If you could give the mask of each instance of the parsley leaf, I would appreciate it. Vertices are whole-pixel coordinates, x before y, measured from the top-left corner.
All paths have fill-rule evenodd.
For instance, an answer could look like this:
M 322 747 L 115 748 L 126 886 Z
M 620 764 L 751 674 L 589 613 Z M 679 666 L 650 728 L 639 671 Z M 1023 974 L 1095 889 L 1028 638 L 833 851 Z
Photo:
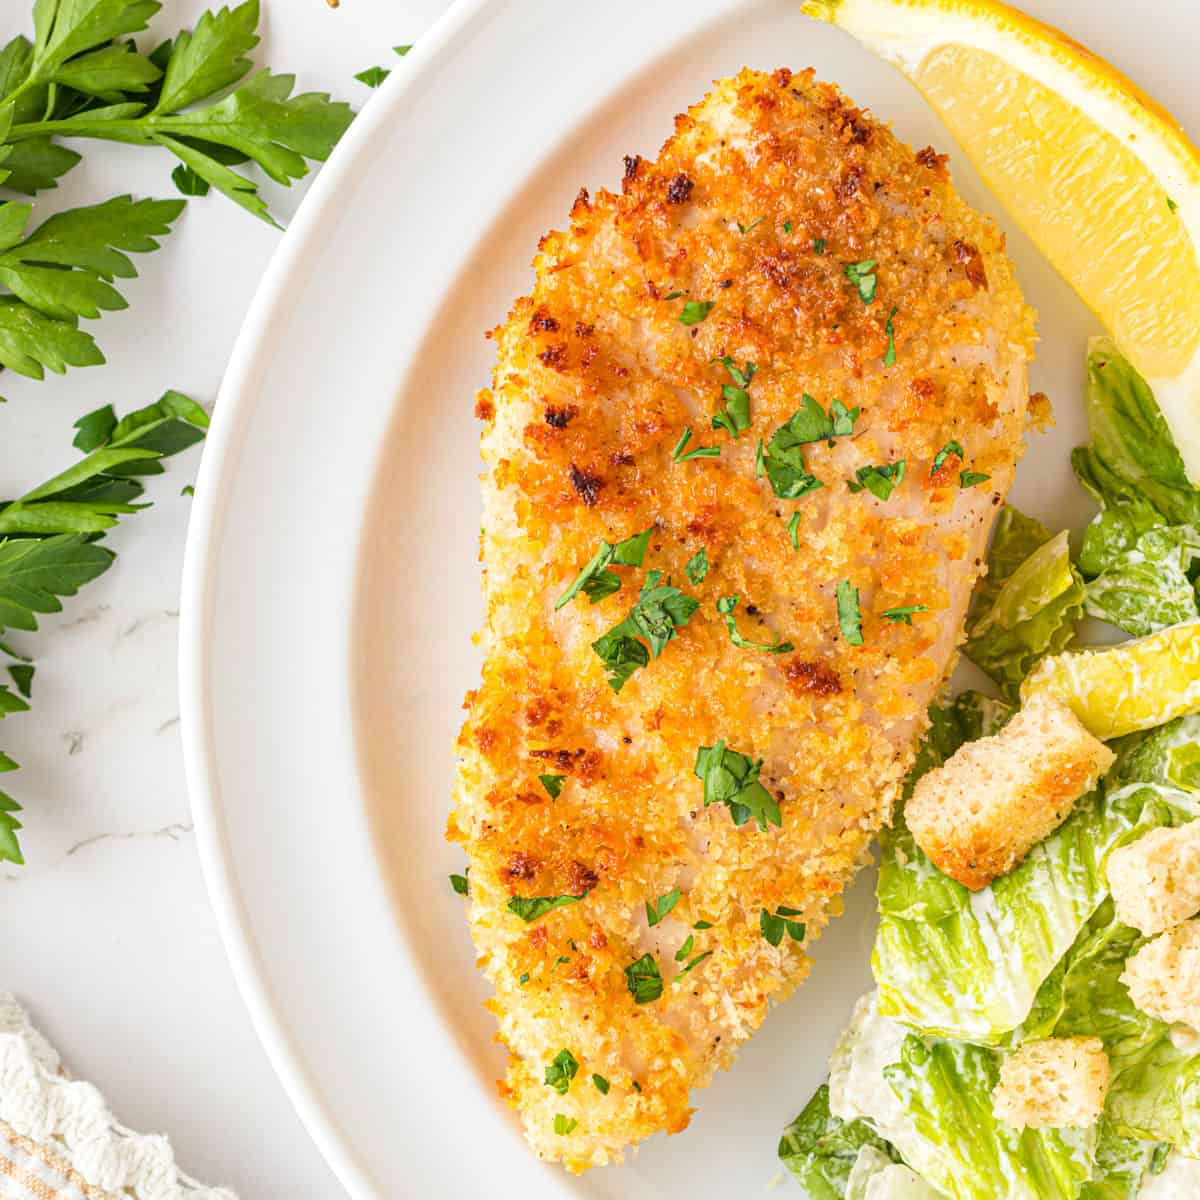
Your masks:
M 785 499 L 797 499 L 824 484 L 808 472 L 802 449 L 807 444 L 852 435 L 860 409 L 847 410 L 839 400 L 833 400 L 828 413 L 811 395 L 803 394 L 801 407 L 772 436 L 767 446 L 763 461 L 767 476 L 777 497 Z
M 693 928 L 697 930 L 705 930 L 713 927 L 712 923 L 703 920 L 695 922 Z
M 373 89 L 381 85 L 391 74 L 391 69 L 376 65 L 356 74 L 353 78 Z M 401 57 L 405 56 L 411 49 L 412 45 L 394 46 L 394 52 Z
M 11 202 L 0 206 L 0 284 L 9 294 L 0 297 L 0 364 L 28 377 L 42 380 L 46 369 L 62 374 L 68 366 L 97 365 L 105 361 L 91 335 L 76 328 L 79 318 L 98 318 L 104 311 L 128 307 L 112 280 L 136 277 L 135 266 L 124 251 L 147 252 L 159 248 L 157 238 L 167 233 L 183 208 L 183 201 L 135 200 L 122 195 L 100 204 L 67 210 L 49 218 L 26 237 L 21 238 L 32 214 L 32 204 Z
M 705 320 L 715 305 L 715 301 L 693 301 L 686 301 L 678 321 L 685 326 L 693 326 Z
M 537 777 L 552 800 L 556 800 L 561 793 L 563 787 L 567 776 L 552 774 L 541 774 Z
M 836 590 L 837 616 L 842 635 L 847 644 L 858 646 L 863 644 L 861 612 L 859 602 L 859 591 L 851 585 L 848 579 L 843 579 L 838 584 Z
M 849 490 L 856 495 L 866 489 L 882 501 L 888 500 L 894 489 L 903 479 L 905 471 L 905 460 L 900 460 L 893 464 L 859 468 L 856 472 L 856 480 L 848 483 Z
M 703 458 L 720 458 L 720 448 L 716 446 L 701 446 L 685 453 L 685 449 L 692 437 L 692 430 L 689 425 L 684 430 L 674 448 L 671 455 L 673 461 L 682 462 Z
M 685 566 L 685 573 L 692 584 L 697 586 L 702 583 L 707 576 L 709 569 L 709 564 L 707 559 L 706 548 L 702 547 L 696 554 L 691 557 Z
M 750 398 L 747 390 L 757 370 L 757 365 L 748 360 L 739 371 L 730 355 L 711 360 L 724 365 L 733 382 L 722 386 L 722 393 L 726 406 L 712 417 L 712 429 L 724 428 L 735 440 L 742 432 L 750 427 Z
M 844 269 L 845 275 L 857 289 L 861 299 L 866 304 L 872 303 L 876 295 L 877 283 L 876 267 L 878 263 L 873 259 L 867 259 L 859 262 L 847 264 Z
M 790 918 L 801 914 L 798 910 L 780 906 L 773 915 L 764 907 L 760 912 L 760 933 L 774 947 L 779 947 L 786 933 L 793 941 L 802 942 L 806 934 L 806 927 L 804 923 L 795 921 Z
M 657 1001 L 663 994 L 663 980 L 658 966 L 652 954 L 646 953 L 624 969 L 628 989 L 636 1004 L 640 1005 Z
M 595 1088 L 603 1095 L 609 1094 L 611 1084 L 606 1078 L 598 1074 L 593 1074 L 591 1080 Z
M 680 898 L 680 889 L 676 887 L 669 892 L 657 899 L 653 905 L 649 902 L 645 902 L 645 907 L 648 925 L 652 927 L 656 925 L 672 911 Z
M 468 879 L 469 869 L 467 874 L 449 874 L 449 880 L 453 890 L 456 894 L 464 896 L 469 894 L 469 883 Z
M 556 601 L 555 611 L 561 609 L 582 591 L 588 596 L 592 604 L 619 590 L 622 583 L 620 577 L 607 569 L 611 564 L 639 567 L 643 564 L 650 538 L 655 529 L 651 527 L 614 545 L 605 540 L 601 541 L 600 548 L 570 586 Z
M 963 470 L 960 474 L 960 488 L 967 489 L 990 480 L 990 475 L 969 470 Z
M 198 178 L 272 224 L 256 182 L 230 168 L 251 159 L 272 179 L 285 186 L 308 173 L 307 160 L 323 161 L 355 115 L 349 107 L 317 92 L 292 96 L 294 77 L 264 70 L 250 76 L 249 51 L 257 44 L 258 0 L 202 15 L 192 31 L 184 31 L 145 58 L 110 42 L 123 34 L 140 31 L 160 4 L 153 0 L 38 0 L 34 13 L 35 43 L 16 84 L 0 102 L 0 116 L 13 151 L 31 142 L 40 148 L 52 147 L 51 137 L 94 138 L 169 149 Z M 50 172 L 71 165 L 60 161 L 47 165 Z
M 799 528 L 801 521 L 801 515 L 799 511 L 796 511 L 791 514 L 787 523 L 786 530 L 794 549 L 799 552 Z
M 697 751 L 694 773 L 704 783 L 704 807 L 716 803 L 728 805 L 734 825 L 740 827 L 753 817 L 760 831 L 766 831 L 769 823 L 781 827 L 782 819 L 778 802 L 758 780 L 763 760 L 753 761 L 748 757 L 727 748 L 723 740 L 710 747 L 702 747 Z
M 928 610 L 926 605 L 913 605 L 884 610 L 881 616 L 892 622 L 912 625 L 911 615 Z
M 784 221 L 782 227 L 785 234 L 791 234 L 792 230 L 792 224 L 790 220 L 786 220 L 788 221 Z
M 554 897 L 524 897 L 512 896 L 506 904 L 509 912 L 519 917 L 527 923 L 531 923 L 550 911 L 570 905 L 583 899 L 588 895 L 587 891 L 577 895 L 562 895 Z
M 708 958 L 712 956 L 713 951 L 706 951 L 689 960 L 677 974 L 674 982 L 678 983 L 683 978 L 694 968 Z M 677 961 L 679 957 L 677 954 Z
M 737 227 L 740 234 L 744 235 L 748 233 L 758 226 L 765 218 L 761 217 L 748 225 L 744 225 L 740 222 L 737 222 Z
M 578 1071 L 580 1065 L 568 1049 L 562 1049 L 545 1069 L 544 1084 L 553 1088 L 559 1095 L 567 1095 L 571 1083 Z
M 887 348 L 883 360 L 883 365 L 888 368 L 896 363 L 896 351 L 893 321 L 899 310 L 894 307 L 889 315 L 885 327 L 888 337 Z
M 824 255 L 827 243 L 825 239 L 815 238 L 812 245 L 813 250 L 816 255 Z
M 1171 198 L 1167 196 L 1167 203 L 1169 211 L 1173 213 L 1177 210 L 1178 206 L 1176 202 Z
M 109 406 L 78 421 L 76 443 L 89 451 L 78 463 L 13 501 L 0 501 L 0 629 L 38 630 L 38 615 L 62 611 L 61 598 L 75 595 L 79 588 L 105 572 L 115 559 L 113 552 L 95 543 L 122 515 L 146 506 L 131 503 L 144 489 L 129 473 L 162 469 L 157 460 L 192 443 L 174 442 L 161 438 L 164 422 L 144 416 L 159 413 L 168 397 L 178 397 L 177 408 L 196 421 L 195 437 L 202 437 L 208 418 L 191 400 L 170 392 L 163 400 L 120 421 Z M 0 717 L 27 710 L 34 669 L 25 657 L 0 642 L 0 650 L 21 661 L 8 668 L 18 693 L 0 684 Z M 23 863 L 17 835 L 22 823 L 13 815 L 22 808 L 9 794 L 0 791 L 0 860 Z M 14 772 L 18 764 L 0 751 L 0 772 Z
M 742 649 L 759 650 L 775 654 L 791 652 L 794 648 L 793 643 L 781 641 L 778 634 L 772 644 L 757 643 L 744 638 L 737 629 L 735 613 L 740 598 L 737 594 L 721 598 L 717 602 L 717 610 L 724 618 L 730 638 L 735 646 Z
M 592 644 L 593 651 L 601 658 L 608 673 L 608 683 L 618 693 L 635 670 L 648 665 L 651 655 L 656 659 L 675 636 L 677 630 L 687 624 L 699 605 L 698 601 L 669 584 L 661 585 L 662 571 L 650 571 L 647 576 L 636 603 L 625 619 Z M 649 650 L 643 645 L 643 641 L 649 644 Z
M 689 935 L 673 957 L 676 962 L 682 962 L 686 960 L 691 953 L 695 942 L 694 935 Z
M 964 456 L 964 450 L 961 444 L 955 440 L 950 440 L 938 452 L 933 460 L 930 472 L 931 476 L 937 474 L 948 458 L 954 455 L 961 460 Z
M 557 1113 L 554 1118 L 554 1132 L 558 1135 L 564 1136 L 569 1134 L 576 1128 L 578 1123 L 576 1119 L 567 1117 L 563 1114 Z
M 192 197 L 202 197 L 207 195 L 211 189 L 209 184 L 190 168 L 181 163 L 171 171 L 171 178 L 182 195 Z

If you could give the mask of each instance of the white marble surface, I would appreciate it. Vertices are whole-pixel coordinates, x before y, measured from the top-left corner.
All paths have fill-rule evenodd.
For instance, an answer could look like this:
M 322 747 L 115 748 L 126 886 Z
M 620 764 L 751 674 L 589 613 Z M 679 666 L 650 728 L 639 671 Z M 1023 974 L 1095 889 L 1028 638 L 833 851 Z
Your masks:
M 335 1198 L 343 1194 L 301 1127 L 260 1048 L 233 982 L 206 898 L 190 824 L 177 727 L 176 646 L 179 575 L 190 502 L 179 490 L 195 477 L 197 453 L 191 450 L 148 489 L 155 505 L 109 537 L 118 563 L 33 636 L 12 638 L 38 657 L 33 709 L 0 725 L 0 743 L 24 768 L 5 782 L 24 805 L 26 867 L 1 869 L 0 987 L 16 992 L 74 1072 L 100 1086 L 120 1119 L 138 1130 L 169 1132 L 183 1168 L 201 1178 L 237 1188 L 242 1197 Z M 38 383 L 0 372 L 0 497 L 17 494 L 71 462 L 72 421 L 106 402 L 123 412 L 175 387 L 211 406 L 238 326 L 280 235 L 215 194 L 193 201 L 160 252 L 136 258 L 142 277 L 122 286 L 131 307 L 90 324 L 109 363 Z M 258 61 L 296 73 L 305 90 L 327 90 L 360 106 L 371 94 L 352 74 L 372 64 L 403 66 L 389 48 L 415 39 L 448 5 L 447 0 L 344 0 L 336 12 L 322 0 L 265 0 Z M 167 154 L 91 142 L 81 164 L 37 204 L 37 215 L 119 194 L 173 196 Z M 207 6 L 198 0 L 167 0 L 153 27 L 166 33 L 188 24 Z M 27 0 L 0 4 L 0 42 L 29 29 Z M 274 210 L 285 221 L 303 192 L 270 191 Z

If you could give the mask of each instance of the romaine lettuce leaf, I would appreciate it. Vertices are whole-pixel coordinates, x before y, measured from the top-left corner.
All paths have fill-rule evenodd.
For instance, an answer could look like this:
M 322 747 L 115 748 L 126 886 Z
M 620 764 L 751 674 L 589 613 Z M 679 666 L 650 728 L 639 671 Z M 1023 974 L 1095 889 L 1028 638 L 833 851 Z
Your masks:
M 1200 524 L 1200 494 L 1189 482 L 1183 462 L 1148 385 L 1108 338 L 1093 338 L 1088 347 L 1086 406 L 1093 444 L 1075 451 L 1071 461 L 1082 484 L 1108 511 L 1128 504 L 1138 513 L 1133 526 L 1144 520 L 1149 506 L 1159 514 L 1161 525 Z
M 990 1097 L 999 1075 L 999 1055 L 986 1048 L 959 1043 L 926 1041 L 879 1014 L 873 995 L 858 1003 L 854 1016 L 835 1049 L 830 1076 L 831 1111 L 846 1120 L 869 1121 L 929 1185 L 954 1200 L 1074 1200 L 1092 1173 L 1096 1136 L 1093 1130 L 1015 1130 L 995 1120 Z
M 870 1145 L 864 1145 L 860 1151 L 849 1176 L 845 1200 L 942 1200 L 942 1195 L 931 1187 L 908 1166 L 894 1161 L 881 1151 Z
M 898 1159 L 892 1148 L 864 1121 L 843 1121 L 831 1115 L 829 1108 L 829 1088 L 827 1084 L 821 1086 L 803 1110 L 783 1133 L 778 1149 L 780 1159 L 796 1178 L 812 1200 L 848 1200 L 849 1180 L 863 1151 L 869 1150 L 889 1165 Z
M 1053 1036 L 1098 1036 L 1104 1041 L 1112 1073 L 1106 1104 L 1106 1118 L 1115 1136 L 1171 1144 L 1191 1155 L 1200 1154 L 1200 1038 L 1179 1039 L 1166 1023 L 1147 1016 L 1134 1006 L 1120 978 L 1127 960 L 1145 941 L 1139 933 L 1117 921 L 1111 899 L 1104 900 L 1053 979 L 1048 981 L 1037 1006 L 1047 1018 L 1053 1014 Z
M 1137 1200 L 1156 1148 L 1155 1143 L 1120 1137 L 1105 1118 L 1099 1124 L 1095 1160 L 1095 1177 L 1082 1188 L 1079 1200 Z
M 1086 584 L 1085 612 L 1090 615 L 1120 628 L 1137 638 L 1180 623 L 1200 618 L 1195 585 L 1191 577 L 1192 564 L 1200 555 L 1200 529 L 1192 525 L 1154 527 L 1141 535 L 1132 548 L 1113 555 L 1103 562 L 1101 571 Z
M 1075 624 L 1083 612 L 1084 583 L 1071 563 L 1067 532 L 1053 535 L 1040 523 L 1008 505 L 998 519 L 988 561 L 988 573 L 976 589 L 969 616 L 964 654 L 994 679 L 1009 698 L 1014 698 L 1022 680 L 1042 656 L 1063 650 L 1074 636 Z
M 1167 1159 L 1161 1173 L 1147 1177 L 1137 1200 L 1193 1200 L 1200 1195 L 1200 1161 L 1173 1152 Z
M 1198 799 L 1172 785 L 1174 778 L 1200 776 L 1200 749 L 1188 737 L 1200 729 L 1200 718 L 1190 717 L 1120 743 L 1118 759 L 1100 790 L 1080 800 L 1070 818 L 1011 872 L 975 894 L 937 870 L 919 849 L 901 818 L 880 836 L 881 862 L 877 893 L 881 919 L 872 957 L 881 1012 L 927 1034 L 995 1045 L 1011 1041 L 1014 1029 L 1023 1028 L 1018 1037 L 1044 1034 L 1056 1018 L 1043 1010 L 1046 995 L 1040 992 L 1108 892 L 1103 866 L 1109 852 L 1154 827 L 1190 819 L 1200 811 Z M 935 765 L 942 750 L 956 748 L 946 731 L 963 729 L 950 712 L 934 724 L 941 745 L 926 741 L 922 761 L 926 769 Z M 1132 782 L 1132 771 L 1164 782 L 1143 785 Z M 979 704 L 962 697 L 955 705 Z
M 1139 637 L 1199 616 L 1193 562 L 1200 554 L 1200 492 L 1191 485 L 1168 429 L 1147 385 L 1109 339 L 1094 339 L 1089 348 L 1087 406 L 1093 445 L 1076 451 L 1071 459 L 1081 482 L 1103 508 L 1088 529 L 1079 558 L 1079 568 L 1088 578 L 1086 612 Z

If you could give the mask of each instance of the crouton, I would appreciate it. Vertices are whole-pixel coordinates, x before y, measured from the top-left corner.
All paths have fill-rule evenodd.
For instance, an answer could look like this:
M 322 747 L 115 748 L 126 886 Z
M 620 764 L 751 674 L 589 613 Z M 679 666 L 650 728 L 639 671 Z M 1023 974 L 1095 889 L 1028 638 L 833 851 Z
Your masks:
M 1016 1128 L 1038 1128 L 1087 1127 L 1096 1123 L 1102 1113 L 1110 1078 L 1109 1062 L 1101 1040 L 1092 1036 L 1038 1040 L 1025 1043 L 1001 1064 L 999 1083 L 993 1093 L 993 1107 L 996 1118 Z
M 1200 820 L 1179 827 L 1154 829 L 1129 845 L 1117 849 L 1110 855 L 1107 866 L 1107 880 L 1121 921 L 1149 936 L 1171 929 L 1200 912 Z
M 1000 733 L 963 745 L 943 766 L 925 775 L 917 784 L 905 810 L 906 822 L 918 845 L 941 871 L 975 891 L 1016 867 L 1034 845 L 1048 836 L 1066 819 L 1078 798 L 1090 790 L 1112 763 L 1114 754 L 1086 730 L 1065 703 L 1049 695 L 1035 695 Z
M 1129 958 L 1121 978 L 1134 1004 L 1147 1015 L 1172 1023 L 1182 1023 L 1200 1031 L 1200 921 L 1193 920 L 1155 937 Z

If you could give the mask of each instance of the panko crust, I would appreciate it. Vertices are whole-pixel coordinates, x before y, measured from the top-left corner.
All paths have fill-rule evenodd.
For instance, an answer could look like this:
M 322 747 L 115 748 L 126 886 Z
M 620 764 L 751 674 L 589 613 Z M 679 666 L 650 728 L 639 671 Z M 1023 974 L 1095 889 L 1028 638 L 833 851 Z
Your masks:
M 913 152 L 813 74 L 745 72 L 722 82 L 677 122 L 657 161 L 627 158 L 621 194 L 580 192 L 567 230 L 541 239 L 534 287 L 497 330 L 494 383 L 477 398 L 485 463 L 483 672 L 458 743 L 460 767 L 448 836 L 465 845 L 470 861 L 470 923 L 511 1067 L 500 1090 L 520 1112 L 534 1150 L 575 1170 L 620 1159 L 624 1147 L 658 1130 L 680 1131 L 689 1123 L 691 1089 L 703 1086 L 809 970 L 808 951 L 892 808 L 934 693 L 950 669 L 991 525 L 1020 452 L 1033 328 L 996 228 L 957 198 L 940 155 Z M 660 655 L 614 694 L 590 644 L 627 614 L 649 569 L 661 570 L 701 605 Z M 802 393 L 862 409 L 853 437 L 806 447 L 808 466 L 826 485 L 799 501 L 780 501 L 755 471 L 755 448 L 799 408 Z M 718 741 L 763 762 L 762 780 L 780 800 L 782 828 L 735 827 L 725 805 L 703 806 L 695 751 Z M 654 527 L 644 569 L 618 568 L 624 587 L 593 606 L 582 596 L 556 612 L 554 602 L 598 548 Z M 717 357 L 754 361 L 750 429 L 736 440 L 709 426 L 729 377 Z M 856 468 L 904 458 L 907 474 L 886 503 L 846 487 Z M 760 913 L 783 905 L 802 911 L 808 939 L 771 945 L 760 933 Z M 762 643 L 779 634 L 795 646 L 783 656 L 736 648 L 714 601 L 734 593 L 741 634 Z M 625 967 L 651 953 L 666 983 L 661 1000 L 638 1005 L 627 986 Z M 861 591 L 863 645 L 841 637 L 834 588 L 845 578 Z M 527 923 L 507 910 L 508 898 L 586 893 L 586 898 Z M 877 260 L 877 298 L 865 304 L 844 267 L 869 258 Z M 546 1065 L 565 1048 L 580 1065 L 565 1094 L 545 1082 Z M 695 445 L 720 445 L 721 458 L 674 462 L 671 451 L 689 424 Z M 644 904 L 680 888 L 669 917 L 649 927 Z M 705 958 L 680 980 L 675 956 L 689 935 Z M 686 300 L 714 301 L 707 319 L 688 327 L 678 320 Z M 703 547 L 711 568 L 702 584 L 688 582 L 684 564 Z M 544 772 L 567 777 L 556 800 L 538 782 Z M 964 447 L 933 472 L 933 458 L 951 440 Z M 882 613 L 923 604 L 909 626 Z M 991 479 L 964 490 L 958 476 L 966 467 Z M 801 513 L 796 551 L 785 529 L 791 512 Z M 886 365 L 891 313 L 896 363 Z

